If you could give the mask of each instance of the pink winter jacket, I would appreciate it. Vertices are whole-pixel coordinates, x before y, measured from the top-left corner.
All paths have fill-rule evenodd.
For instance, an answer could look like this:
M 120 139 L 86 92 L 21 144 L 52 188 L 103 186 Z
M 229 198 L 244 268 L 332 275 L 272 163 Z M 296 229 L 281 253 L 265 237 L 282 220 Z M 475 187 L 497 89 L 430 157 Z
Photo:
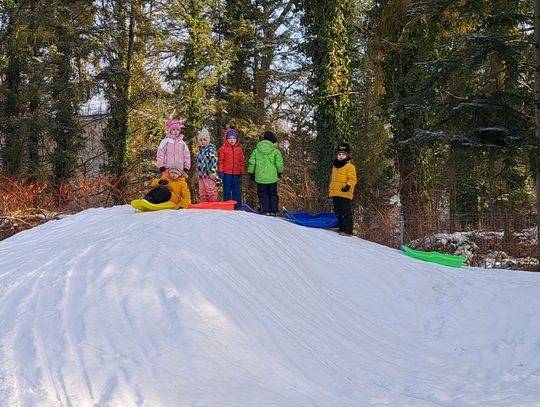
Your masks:
M 180 134 L 176 139 L 170 134 L 160 142 L 157 152 L 157 164 L 158 168 L 163 166 L 164 167 L 169 168 L 172 163 L 177 162 L 181 163 L 186 171 L 191 168 L 191 157 L 189 149 L 187 145 L 183 140 L 184 135 Z

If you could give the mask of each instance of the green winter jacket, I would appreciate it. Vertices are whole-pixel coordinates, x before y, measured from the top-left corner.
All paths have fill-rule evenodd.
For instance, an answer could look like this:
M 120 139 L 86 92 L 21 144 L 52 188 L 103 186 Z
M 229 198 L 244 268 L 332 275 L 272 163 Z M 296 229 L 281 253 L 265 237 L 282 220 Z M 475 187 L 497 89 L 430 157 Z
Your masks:
M 248 173 L 255 174 L 255 182 L 262 184 L 269 184 L 277 182 L 278 178 L 278 174 L 282 173 L 284 169 L 284 165 L 283 158 L 280 152 L 273 143 L 267 140 L 262 140 L 257 144 L 248 161 Z

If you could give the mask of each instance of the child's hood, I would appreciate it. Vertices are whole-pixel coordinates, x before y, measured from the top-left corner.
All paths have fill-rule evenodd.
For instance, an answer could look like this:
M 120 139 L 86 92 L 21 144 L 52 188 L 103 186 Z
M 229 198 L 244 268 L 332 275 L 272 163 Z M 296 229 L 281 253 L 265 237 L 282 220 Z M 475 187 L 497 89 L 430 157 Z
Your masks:
M 239 146 L 240 142 L 239 138 L 239 134 L 237 130 L 235 129 L 227 128 L 229 129 L 226 129 L 223 135 L 224 141 L 224 145 L 232 147 Z M 234 133 L 236 136 L 237 141 L 235 145 L 236 146 L 230 146 L 230 145 L 227 140 L 228 136 L 230 133 Z
M 265 155 L 269 154 L 274 150 L 276 149 L 275 145 L 271 142 L 267 140 L 262 140 L 257 144 L 256 148 L 261 154 L 265 154 Z

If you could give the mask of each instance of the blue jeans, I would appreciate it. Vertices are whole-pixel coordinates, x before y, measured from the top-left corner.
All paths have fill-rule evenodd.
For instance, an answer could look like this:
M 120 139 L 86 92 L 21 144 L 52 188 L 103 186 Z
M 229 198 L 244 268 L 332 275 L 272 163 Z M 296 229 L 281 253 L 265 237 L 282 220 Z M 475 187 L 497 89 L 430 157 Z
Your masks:
M 242 206 L 241 192 L 240 185 L 240 181 L 243 175 L 236 175 L 224 174 L 223 179 L 223 201 L 231 200 L 231 199 L 236 201 L 235 209 L 240 209 Z

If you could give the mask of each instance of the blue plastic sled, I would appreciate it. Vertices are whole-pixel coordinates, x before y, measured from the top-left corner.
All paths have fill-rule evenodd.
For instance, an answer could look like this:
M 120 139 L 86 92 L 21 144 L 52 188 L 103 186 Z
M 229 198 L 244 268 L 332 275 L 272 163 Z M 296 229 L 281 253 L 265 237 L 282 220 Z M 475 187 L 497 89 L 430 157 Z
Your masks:
M 291 212 L 284 210 L 283 213 L 290 218 L 293 222 L 303 226 L 319 228 L 335 228 L 339 227 L 337 216 L 332 212 L 323 212 L 312 214 L 306 211 L 296 212 Z

